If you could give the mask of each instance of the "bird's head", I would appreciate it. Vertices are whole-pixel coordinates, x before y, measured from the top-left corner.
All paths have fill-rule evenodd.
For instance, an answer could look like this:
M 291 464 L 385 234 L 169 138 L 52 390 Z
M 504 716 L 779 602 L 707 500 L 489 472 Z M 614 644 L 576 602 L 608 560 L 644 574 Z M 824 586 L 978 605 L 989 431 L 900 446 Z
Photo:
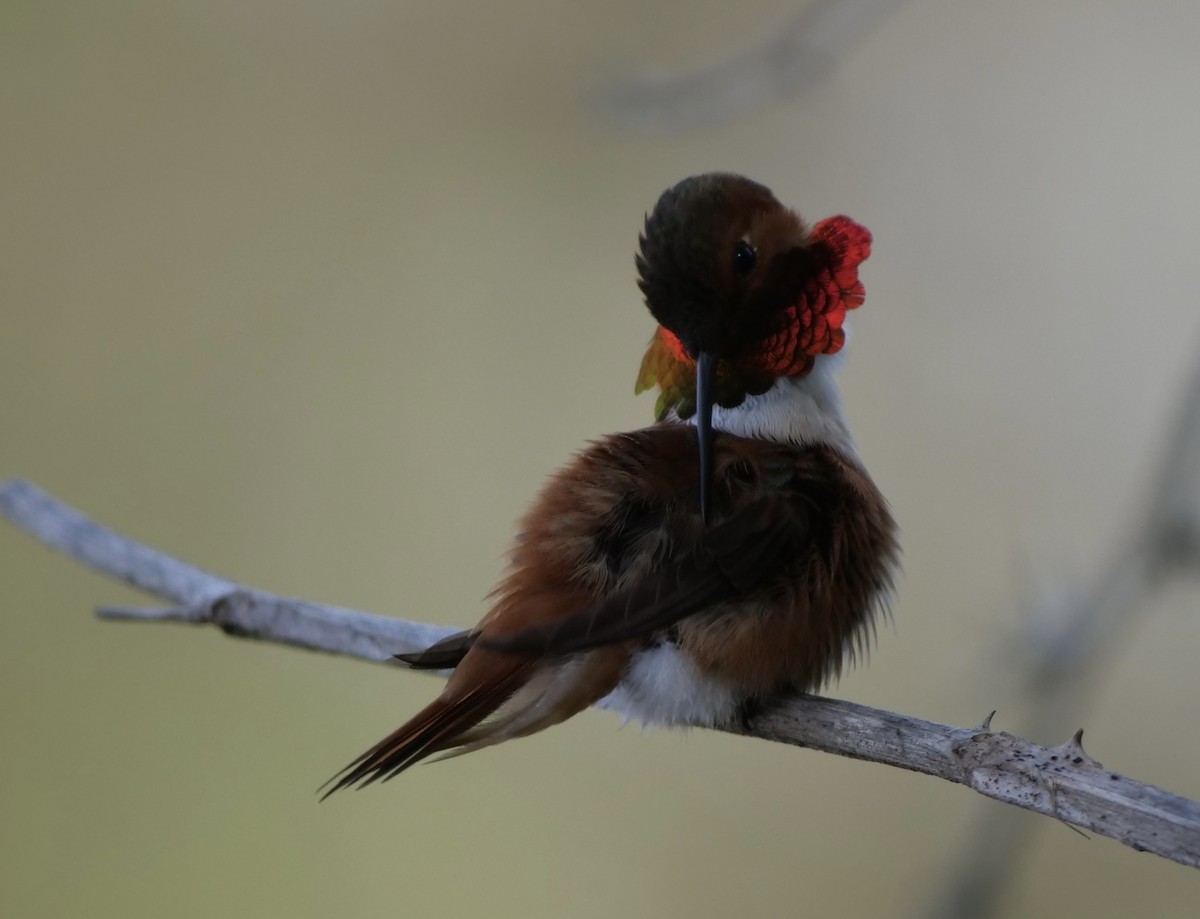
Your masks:
M 663 193 L 646 221 L 636 262 L 647 306 L 659 325 L 643 360 L 636 390 L 658 387 L 657 417 L 695 418 L 701 442 L 702 479 L 707 483 L 713 405 L 735 408 L 749 396 L 765 393 L 779 378 L 808 375 L 819 355 L 836 353 L 843 345 L 845 312 L 862 304 L 865 295 L 856 270 L 870 252 L 871 234 L 846 216 L 831 217 L 809 227 L 763 186 L 738 175 L 713 173 L 687 178 Z

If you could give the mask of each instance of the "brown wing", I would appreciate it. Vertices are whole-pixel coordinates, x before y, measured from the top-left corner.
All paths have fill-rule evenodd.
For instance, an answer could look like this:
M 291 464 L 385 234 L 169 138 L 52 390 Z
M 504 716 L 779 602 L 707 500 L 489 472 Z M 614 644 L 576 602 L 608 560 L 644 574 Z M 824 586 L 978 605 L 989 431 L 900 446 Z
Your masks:
M 748 596 L 761 588 L 780 572 L 781 561 L 809 539 L 811 528 L 809 516 L 802 506 L 793 507 L 784 496 L 775 496 L 754 500 L 705 532 L 699 541 L 635 585 L 566 616 L 527 627 L 510 634 L 482 639 L 482 646 L 494 650 L 527 655 L 572 653 L 650 635 L 719 603 Z

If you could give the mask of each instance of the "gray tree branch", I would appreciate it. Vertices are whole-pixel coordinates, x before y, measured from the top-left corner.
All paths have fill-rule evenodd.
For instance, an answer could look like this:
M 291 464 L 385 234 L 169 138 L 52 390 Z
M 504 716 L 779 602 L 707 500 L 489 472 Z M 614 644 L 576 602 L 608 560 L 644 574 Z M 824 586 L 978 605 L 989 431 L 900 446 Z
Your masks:
M 1031 810 L 1192 867 L 1200 867 L 1200 804 L 1110 771 L 1091 758 L 1080 745 L 1081 731 L 1061 746 L 1047 747 L 990 728 L 990 717 L 976 728 L 958 728 L 853 703 L 800 695 L 765 707 L 742 724 L 725 727 L 730 732 L 904 768 L 963 784 L 991 798 Z M 454 630 L 279 597 L 236 585 L 106 529 L 27 482 L 12 479 L 0 484 L 0 514 L 49 546 L 90 567 L 169 601 L 172 606 L 148 609 L 104 608 L 99 615 L 112 619 L 212 623 L 230 634 L 382 662 L 396 653 L 420 649 Z

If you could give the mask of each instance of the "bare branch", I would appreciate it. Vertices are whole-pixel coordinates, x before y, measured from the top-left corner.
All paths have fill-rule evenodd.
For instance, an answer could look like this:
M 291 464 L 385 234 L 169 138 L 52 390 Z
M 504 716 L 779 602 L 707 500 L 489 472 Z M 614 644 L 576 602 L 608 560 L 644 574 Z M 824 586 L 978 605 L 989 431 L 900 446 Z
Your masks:
M 133 609 L 105 607 L 96 611 L 103 619 L 211 623 L 230 634 L 375 661 L 388 661 L 394 654 L 421 650 L 456 630 L 288 599 L 245 588 L 106 529 L 26 481 L 13 479 L 0 483 L 0 514 L 50 547 L 91 568 L 176 604 L 166 608 Z
M 987 796 L 1043 814 L 1187 865 L 1200 868 L 1200 804 L 1111 772 L 1082 751 L 1079 735 L 1059 747 L 1044 747 L 990 728 L 990 718 L 976 728 L 958 728 L 847 702 L 810 696 L 781 699 L 726 731 L 904 768 L 963 784 Z M 272 596 L 232 584 L 103 528 L 28 483 L 13 479 L 0 485 L 0 513 L 47 544 L 92 568 L 169 599 L 175 606 L 148 610 L 103 609 L 105 618 L 213 623 L 230 634 L 378 661 L 388 660 L 392 654 L 423 648 L 453 630 Z

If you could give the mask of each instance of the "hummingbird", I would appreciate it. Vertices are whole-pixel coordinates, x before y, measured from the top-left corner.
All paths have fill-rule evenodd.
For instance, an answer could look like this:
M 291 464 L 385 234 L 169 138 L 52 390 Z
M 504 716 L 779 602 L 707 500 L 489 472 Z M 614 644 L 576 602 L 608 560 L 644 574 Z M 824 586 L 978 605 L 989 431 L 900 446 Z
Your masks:
M 506 574 L 489 597 L 492 606 L 478 625 L 399 659 L 413 669 L 451 670 L 443 692 L 425 708 L 334 776 L 326 793 L 389 779 L 425 758 L 455 756 L 546 729 L 597 703 L 648 724 L 712 726 L 734 723 L 779 693 L 814 691 L 866 649 L 877 617 L 887 609 L 898 559 L 896 528 L 885 500 L 860 462 L 832 376 L 846 339 L 845 316 L 865 301 L 857 269 L 870 253 L 870 231 L 843 215 L 807 224 L 763 186 L 737 174 L 711 173 L 685 179 L 663 193 L 644 223 L 635 260 L 640 290 L 657 325 L 640 367 L 635 391 L 659 390 L 653 426 L 599 438 L 549 478 L 521 522 Z

